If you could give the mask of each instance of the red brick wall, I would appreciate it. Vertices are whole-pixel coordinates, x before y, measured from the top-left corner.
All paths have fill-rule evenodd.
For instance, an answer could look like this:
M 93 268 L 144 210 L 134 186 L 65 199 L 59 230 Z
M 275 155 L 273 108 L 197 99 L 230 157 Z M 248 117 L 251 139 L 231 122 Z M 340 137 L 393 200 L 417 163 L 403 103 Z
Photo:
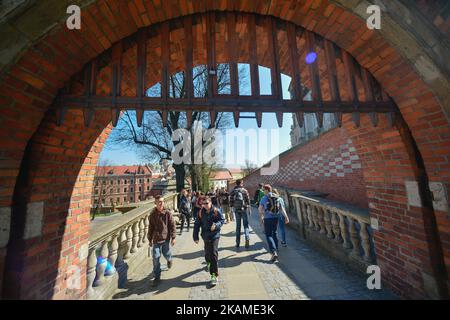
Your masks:
M 345 202 L 364 208 L 368 207 L 366 192 L 360 160 L 352 141 L 349 137 L 344 128 L 336 128 L 310 141 L 304 145 L 295 147 L 280 155 L 279 160 L 279 169 L 276 174 L 269 176 L 261 175 L 260 169 L 244 179 L 246 188 L 253 194 L 259 183 L 269 183 L 276 186 L 324 192 L 329 194 L 327 198 Z
M 90 147 L 102 130 L 94 132 L 64 126 L 60 128 L 54 127 L 52 118 L 46 114 L 58 89 L 88 61 L 110 47 L 112 43 L 135 32 L 140 27 L 170 18 L 211 9 L 225 9 L 269 14 L 298 24 L 331 40 L 354 56 L 359 63 L 370 71 L 397 104 L 410 128 L 424 159 L 426 171 L 430 181 L 443 183 L 447 188 L 447 195 L 450 196 L 450 129 L 448 120 L 435 93 L 426 84 L 409 62 L 377 32 L 365 29 L 365 21 L 348 11 L 325 0 L 304 2 L 258 1 L 228 1 L 224 6 L 222 1 L 181 1 L 179 7 L 164 1 L 155 10 L 152 1 L 146 1 L 144 7 L 140 1 L 98 1 L 83 9 L 83 26 L 80 32 L 68 32 L 62 25 L 43 37 L 34 45 L 24 52 L 2 78 L 0 85 L 0 137 L 0 206 L 7 207 L 14 205 L 13 197 L 20 169 L 31 174 L 24 191 L 32 199 L 46 201 L 46 229 L 59 235 L 33 241 L 25 246 L 36 248 L 28 252 L 28 263 L 23 271 L 30 277 L 34 274 L 33 284 L 23 286 L 20 297 L 52 297 L 49 287 L 53 276 L 61 278 L 62 273 L 47 273 L 35 263 L 38 257 L 50 253 L 54 269 L 60 253 L 51 245 L 45 249 L 45 240 L 69 245 L 76 242 L 70 235 L 87 233 L 84 217 L 73 219 L 70 210 L 74 210 L 74 215 L 85 212 L 91 203 L 83 197 L 92 187 L 91 178 L 78 174 L 82 165 L 95 166 L 97 158 L 89 153 L 98 154 L 98 150 L 91 151 Z M 428 246 L 423 245 L 424 234 L 429 233 L 427 229 L 416 230 L 423 218 L 407 206 L 404 195 L 404 178 L 414 176 L 404 171 L 405 159 L 396 159 L 398 143 L 379 151 L 370 131 L 361 130 L 352 140 L 363 163 L 369 204 L 381 219 L 390 219 L 378 236 L 379 250 L 386 252 L 383 264 L 399 269 L 392 286 L 401 291 L 405 282 L 413 287 L 417 285 L 421 260 L 412 257 L 417 254 L 428 255 Z M 447 209 L 435 211 L 448 274 L 450 274 L 450 226 Z M 53 177 L 58 184 L 48 185 L 48 172 L 61 168 L 70 175 L 70 179 Z M 395 220 L 398 210 L 402 211 L 403 219 L 414 221 L 407 230 Z M 32 168 L 21 168 L 23 160 L 31 156 L 24 150 L 30 142 Z M 448 34 L 447 22 L 434 21 L 436 26 Z M 68 263 L 70 254 L 63 255 L 58 264 Z M 31 138 L 38 129 L 43 135 L 38 138 Z M 385 167 L 390 167 L 395 174 L 391 178 Z M 81 126 L 82 118 L 79 114 L 74 120 Z M 376 135 L 382 142 L 389 138 L 380 134 Z M 377 157 L 370 155 L 370 150 L 378 150 Z M 28 279 L 21 279 L 16 282 L 26 284 Z M 409 256 L 405 263 L 402 254 Z M 61 188 L 62 181 L 66 181 L 65 188 Z M 59 239 L 65 231 L 69 235 Z M 12 245 L 9 250 L 20 250 Z M 59 284 L 54 291 L 61 292 Z M 33 145 L 40 140 L 39 148 Z M 46 159 L 47 155 L 52 155 L 53 159 Z M 94 148 L 102 149 L 100 143 Z M 399 238 L 405 242 L 401 247 Z M 416 270 L 406 276 L 411 269 Z

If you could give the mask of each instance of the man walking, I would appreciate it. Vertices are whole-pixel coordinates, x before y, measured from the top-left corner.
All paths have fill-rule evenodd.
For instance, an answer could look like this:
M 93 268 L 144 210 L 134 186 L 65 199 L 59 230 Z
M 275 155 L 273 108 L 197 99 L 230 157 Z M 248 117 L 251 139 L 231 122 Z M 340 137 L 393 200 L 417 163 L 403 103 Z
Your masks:
M 257 207 L 258 207 L 261 200 L 264 196 L 265 195 L 263 189 L 263 184 L 261 183 L 260 182 L 258 186 L 259 188 L 255 191 L 254 198 L 254 202 L 256 206 Z
M 164 208 L 164 198 L 160 195 L 155 196 L 155 207 L 150 214 L 149 219 L 148 239 L 150 246 L 152 246 L 153 271 L 154 275 L 154 279 L 152 285 L 154 287 L 158 285 L 160 281 L 161 270 L 160 261 L 161 253 L 167 261 L 167 267 L 170 269 L 173 263 L 171 251 L 171 245 L 175 246 L 176 230 L 176 226 L 171 212 Z
M 180 235 L 181 235 L 186 221 L 187 223 L 187 230 L 189 233 L 190 224 L 191 206 L 191 202 L 188 196 L 188 194 L 187 190 L 183 189 L 181 191 L 180 204 L 181 220 Z
M 230 213 L 229 198 L 229 194 L 225 187 L 223 187 L 220 192 L 219 203 L 220 207 L 221 205 L 222 212 L 224 215 L 226 219 L 226 223 L 233 221 L 233 216 L 231 212 Z
M 245 247 L 249 249 L 249 234 L 248 215 L 247 213 L 250 202 L 249 201 L 249 194 L 247 190 L 243 186 L 243 182 L 240 178 L 236 181 L 236 185 L 230 194 L 230 205 L 233 209 L 235 214 L 236 224 L 236 248 L 239 248 L 240 244 L 241 232 L 241 223 L 243 222 L 244 227 L 245 243 Z
M 218 208 L 213 206 L 212 203 L 211 198 L 207 196 L 202 199 L 201 198 L 202 208 L 199 212 L 194 224 L 193 239 L 197 245 L 199 241 L 199 233 L 201 228 L 201 236 L 204 242 L 205 259 L 207 263 L 208 270 L 211 276 L 210 285 L 214 287 L 217 283 L 217 277 L 219 276 L 218 267 L 218 247 L 220 236 L 220 232 L 221 228 L 224 223 L 224 219 L 222 214 Z
M 279 199 L 276 195 L 272 193 L 272 187 L 269 185 L 264 185 L 264 191 L 265 195 L 262 199 L 260 203 L 259 208 L 260 219 L 264 225 L 264 229 L 269 248 L 269 250 L 272 254 L 271 261 L 274 262 L 278 260 L 278 248 L 277 227 L 279 219 L 280 209 L 280 203 Z

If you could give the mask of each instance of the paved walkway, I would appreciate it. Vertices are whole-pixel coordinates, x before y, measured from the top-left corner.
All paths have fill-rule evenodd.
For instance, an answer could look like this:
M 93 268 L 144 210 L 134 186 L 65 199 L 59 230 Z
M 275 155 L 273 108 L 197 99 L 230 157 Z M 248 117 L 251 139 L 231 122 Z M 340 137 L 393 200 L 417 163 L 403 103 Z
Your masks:
M 129 280 L 125 288 L 119 289 L 112 299 L 200 299 L 246 299 L 269 300 L 292 299 L 298 300 L 321 299 L 395 299 L 394 295 L 384 290 L 367 290 L 366 279 L 363 275 L 357 274 L 333 259 L 315 251 L 301 240 L 294 230 L 287 229 L 287 248 L 280 247 L 280 263 L 269 263 L 270 256 L 267 252 L 265 238 L 254 210 L 250 220 L 251 228 L 251 248 L 236 250 L 235 243 L 234 222 L 223 226 L 221 239 L 219 245 L 219 271 L 218 286 L 209 289 L 209 275 L 205 269 L 202 240 L 197 246 L 192 239 L 192 233 L 185 232 L 182 236 L 178 236 L 174 250 L 174 265 L 170 270 L 162 272 L 162 281 L 157 288 L 151 288 L 152 270 L 151 258 L 147 259 L 138 272 L 129 275 Z M 243 237 L 240 243 L 245 243 Z M 164 257 L 161 264 L 165 264 Z

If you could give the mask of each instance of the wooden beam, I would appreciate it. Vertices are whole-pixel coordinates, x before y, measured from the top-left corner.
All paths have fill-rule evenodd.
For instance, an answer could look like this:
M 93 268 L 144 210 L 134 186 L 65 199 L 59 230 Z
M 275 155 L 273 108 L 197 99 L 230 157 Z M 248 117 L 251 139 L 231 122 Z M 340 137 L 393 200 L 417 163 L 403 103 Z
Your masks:
M 312 87 L 312 93 L 313 101 L 318 104 L 320 108 L 323 104 L 322 95 L 321 91 L 317 57 L 317 59 L 312 63 L 308 64 L 308 68 Z M 305 31 L 306 42 L 306 46 L 307 54 L 313 52 L 317 54 L 316 49 L 316 44 L 315 37 L 313 33 L 309 31 Z M 319 127 L 321 128 L 323 124 L 323 112 L 316 112 L 316 117 Z
M 193 87 L 193 43 L 192 24 L 193 26 L 192 16 L 188 16 L 184 18 L 184 30 L 186 42 L 185 69 L 185 79 L 186 97 L 191 100 L 194 96 Z
M 111 109 L 111 120 L 114 127 L 118 126 L 117 125 L 120 114 L 120 108 L 117 107 L 116 101 L 116 97 L 120 95 L 120 90 L 122 63 L 123 44 L 121 40 L 119 42 L 112 46 L 112 62 L 113 74 L 111 88 L 112 86 L 112 99 L 113 105 Z
M 83 108 L 83 113 L 84 123 L 85 127 L 90 127 L 91 124 L 94 118 L 94 108 L 85 108 L 84 110 Z
M 297 121 L 298 125 L 299 123 L 299 125 L 301 129 L 304 125 L 304 112 L 296 112 L 295 114 Z
M 215 12 L 208 12 L 206 18 L 206 41 L 207 59 L 208 67 L 207 78 L 208 80 L 207 95 L 210 99 L 217 95 L 217 69 L 215 47 Z
M 367 102 L 371 102 L 375 103 L 375 98 L 373 86 L 373 78 L 366 68 L 362 68 L 361 72 L 363 85 L 364 86 L 365 94 L 365 101 Z M 374 112 L 369 114 L 372 124 L 376 127 L 378 123 L 378 118 L 377 113 Z
M 247 15 L 248 20 L 247 21 L 247 25 L 249 36 L 249 49 L 248 47 L 249 53 L 250 65 L 251 87 L 251 96 L 257 100 L 260 96 L 259 70 L 258 64 L 257 53 L 257 46 L 256 23 L 256 17 L 253 15 Z M 262 123 L 262 112 L 256 112 L 255 115 L 257 122 L 258 127 L 261 127 Z
M 299 102 L 300 106 L 304 105 L 303 104 L 303 95 L 301 83 L 301 74 L 299 68 L 299 59 L 297 43 L 296 38 L 296 26 L 291 23 L 287 23 L 287 35 L 290 63 L 292 67 L 292 80 L 294 91 L 294 99 Z
M 145 96 L 146 72 L 146 49 L 147 31 L 145 28 L 139 30 L 138 36 L 137 51 L 137 97 L 141 99 Z M 142 124 L 144 111 L 143 107 L 141 103 L 139 103 L 136 109 L 136 116 L 137 126 L 141 128 Z
M 239 121 L 240 113 L 239 111 L 235 111 L 233 112 L 235 127 L 237 128 L 239 125 Z
M 282 92 L 281 75 L 279 67 L 279 57 L 277 35 L 277 29 L 276 20 L 268 15 L 265 19 L 265 25 L 268 35 L 268 54 L 272 65 L 271 72 L 272 92 L 272 96 L 277 98 L 282 99 Z
M 330 91 L 330 96 L 331 100 L 339 104 L 341 100 L 337 75 L 336 60 L 335 51 L 333 43 L 326 39 L 324 39 L 324 48 L 326 61 L 328 80 Z M 342 125 L 342 113 L 335 113 L 334 116 L 335 120 L 339 127 L 343 126 Z
M 230 76 L 231 96 L 235 97 L 239 95 L 239 91 L 238 70 L 236 53 L 238 49 L 235 29 L 236 27 L 236 14 L 233 12 L 227 12 L 227 21 L 228 43 L 228 51 L 230 67 Z
M 355 112 L 352 113 L 352 118 L 357 128 L 360 124 L 360 115 L 358 111 L 359 107 L 358 94 L 356 85 L 355 74 L 355 66 L 353 58 L 345 50 L 341 50 L 342 56 L 346 77 L 347 89 L 349 93 L 355 109 Z
M 118 122 L 118 120 L 120 116 L 120 109 L 118 108 L 111 108 L 111 119 L 113 127 L 116 127 Z
M 167 127 L 168 119 L 168 111 L 165 109 L 161 111 L 162 115 L 162 121 L 163 127 Z
M 192 125 L 193 113 L 192 111 L 187 111 L 186 113 L 187 125 L 187 129 L 190 129 Z
M 170 25 L 168 20 L 161 25 L 161 58 L 162 62 L 161 77 L 161 96 L 166 102 L 169 97 L 169 74 L 170 52 Z
M 213 110 L 210 110 L 209 112 L 210 122 L 212 127 L 215 127 L 215 123 L 217 115 L 217 112 Z
M 258 128 L 261 128 L 262 124 L 262 113 L 260 112 L 256 112 L 255 118 L 256 118 Z
M 278 125 L 280 128 L 283 126 L 283 113 L 281 112 L 276 112 L 276 116 Z

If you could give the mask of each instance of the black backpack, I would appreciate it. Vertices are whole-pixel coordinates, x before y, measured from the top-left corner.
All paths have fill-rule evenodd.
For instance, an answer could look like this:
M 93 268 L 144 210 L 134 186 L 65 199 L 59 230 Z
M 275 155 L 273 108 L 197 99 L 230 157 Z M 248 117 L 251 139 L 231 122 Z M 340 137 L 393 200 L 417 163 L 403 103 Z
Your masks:
M 239 189 L 235 189 L 234 195 L 233 207 L 235 210 L 240 211 L 244 210 L 244 196 L 242 190 L 243 189 L 237 188 Z
M 269 197 L 268 195 L 267 209 L 270 213 L 274 215 L 278 215 L 280 212 L 280 204 L 279 197 L 273 194 L 272 193 Z

